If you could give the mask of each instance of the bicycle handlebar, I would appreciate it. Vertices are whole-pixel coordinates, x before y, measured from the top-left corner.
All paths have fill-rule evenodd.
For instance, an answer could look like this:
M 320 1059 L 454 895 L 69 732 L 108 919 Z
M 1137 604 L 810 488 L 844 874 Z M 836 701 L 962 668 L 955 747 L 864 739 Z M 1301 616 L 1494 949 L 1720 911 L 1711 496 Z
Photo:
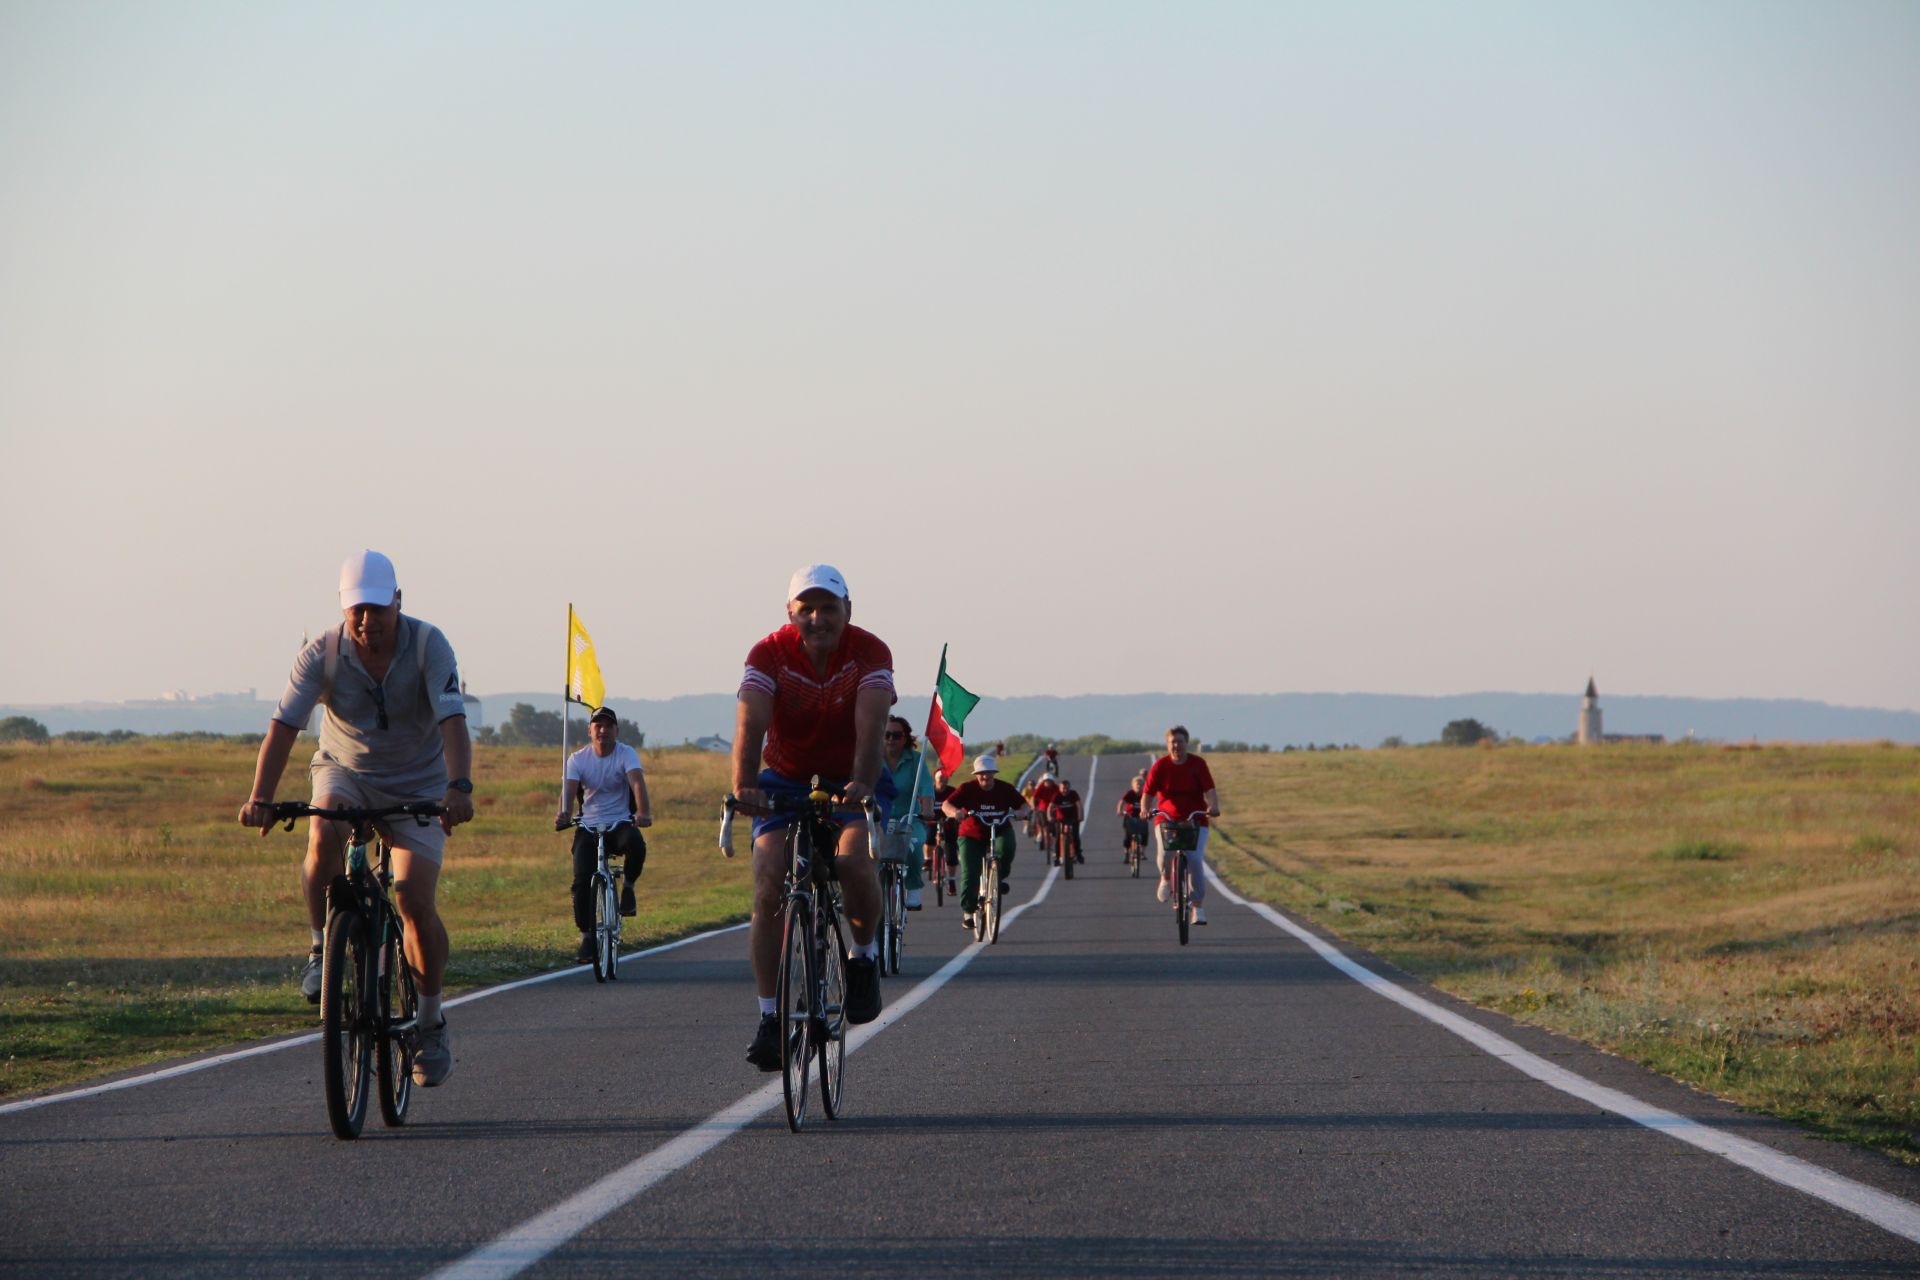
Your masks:
M 284 822 L 286 830 L 291 830 L 296 819 L 308 816 L 354 823 L 373 822 L 392 817 L 412 817 L 419 826 L 426 826 L 431 819 L 443 816 L 443 807 L 436 801 L 418 801 L 375 808 L 318 808 L 306 802 L 276 802 L 270 806 L 271 820 L 268 827 Z
M 854 808 L 833 808 L 830 802 L 816 801 L 811 793 L 804 796 L 777 794 L 768 797 L 765 805 L 750 805 L 729 792 L 723 799 L 723 812 L 717 846 L 725 857 L 733 857 L 732 825 L 736 812 L 743 812 L 751 816 L 795 815 L 813 813 L 829 818 L 864 818 L 868 829 L 870 855 L 877 858 L 879 812 L 877 802 L 870 796 Z

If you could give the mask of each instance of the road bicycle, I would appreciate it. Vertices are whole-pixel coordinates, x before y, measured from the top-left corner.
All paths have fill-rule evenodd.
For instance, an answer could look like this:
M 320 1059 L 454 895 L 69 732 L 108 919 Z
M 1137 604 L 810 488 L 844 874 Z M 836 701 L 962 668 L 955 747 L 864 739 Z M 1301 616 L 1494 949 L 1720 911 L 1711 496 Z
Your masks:
M 1188 854 L 1197 847 L 1199 826 L 1194 820 L 1207 815 L 1207 810 L 1196 810 L 1183 821 L 1166 820 L 1160 824 L 1161 848 L 1168 858 L 1168 869 L 1173 885 L 1173 896 L 1180 945 L 1188 945 L 1190 929 L 1190 871 Z
M 377 808 L 317 808 L 303 802 L 279 802 L 271 806 L 272 821 L 292 829 L 295 819 L 309 817 L 350 823 L 345 870 L 328 885 L 320 1004 L 324 1058 L 323 1089 L 330 1126 L 340 1140 L 357 1138 L 364 1123 L 372 1078 L 377 1077 L 380 1112 L 387 1127 L 404 1124 L 413 1090 L 412 1070 L 417 1051 L 418 995 L 413 971 L 405 958 L 403 921 L 391 898 L 391 850 L 386 837 L 376 837 L 375 822 L 408 817 L 423 826 L 443 813 L 439 803 L 423 801 Z M 368 844 L 375 845 L 376 858 L 368 858 Z
M 772 795 L 765 806 L 750 806 L 731 795 L 725 796 L 719 843 L 725 856 L 733 856 L 731 827 L 735 813 L 795 816 L 787 829 L 789 858 L 785 880 L 777 1000 L 785 1109 L 790 1130 L 798 1134 L 805 1124 L 812 1062 L 819 1057 L 821 1105 L 828 1120 L 838 1118 L 843 1104 L 846 1019 L 846 943 L 841 921 L 840 891 L 834 866 L 843 821 L 860 817 L 866 821 L 870 853 L 880 849 L 878 807 L 870 798 L 857 808 L 838 808 L 815 776 L 808 796 Z
M 566 827 L 583 827 L 595 835 L 597 843 L 597 866 L 590 880 L 590 893 L 594 906 L 594 942 L 593 965 L 597 984 L 617 980 L 622 938 L 622 918 L 619 908 L 619 880 L 627 873 L 624 861 L 618 869 L 611 867 L 607 839 L 615 827 L 592 827 L 577 815 L 567 819 Z

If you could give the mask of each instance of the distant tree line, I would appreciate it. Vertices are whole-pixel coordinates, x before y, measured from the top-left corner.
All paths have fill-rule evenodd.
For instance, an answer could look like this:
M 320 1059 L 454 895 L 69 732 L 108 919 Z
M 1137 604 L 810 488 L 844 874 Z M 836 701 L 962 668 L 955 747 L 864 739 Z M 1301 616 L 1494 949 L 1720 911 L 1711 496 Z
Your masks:
M 52 735 L 44 724 L 31 717 L 11 716 L 0 720 L 0 743 L 25 743 L 45 745 L 55 742 L 78 744 L 116 744 L 139 741 L 185 743 L 226 743 L 257 746 L 263 739 L 263 733 L 245 733 L 225 734 L 198 730 L 148 734 L 124 729 L 101 730 L 70 730 Z
M 476 745 L 518 747 L 556 747 L 562 744 L 564 731 L 568 744 L 587 745 L 590 741 L 587 719 L 563 719 L 562 712 L 537 710 L 531 704 L 517 703 L 510 709 L 507 721 L 499 726 L 483 725 L 474 731 L 473 739 Z M 645 733 L 623 718 L 617 725 L 617 739 L 641 750 L 644 746 Z

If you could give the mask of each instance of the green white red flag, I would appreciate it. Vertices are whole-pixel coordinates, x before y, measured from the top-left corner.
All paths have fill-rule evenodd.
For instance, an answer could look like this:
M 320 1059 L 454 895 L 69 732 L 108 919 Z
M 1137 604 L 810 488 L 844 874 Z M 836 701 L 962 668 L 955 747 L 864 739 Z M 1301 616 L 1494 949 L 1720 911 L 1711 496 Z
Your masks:
M 935 752 L 945 772 L 951 777 L 957 775 L 965 753 L 962 734 L 967 716 L 980 699 L 962 687 L 948 675 L 946 667 L 946 649 L 944 645 L 932 704 L 924 735 L 927 745 Z

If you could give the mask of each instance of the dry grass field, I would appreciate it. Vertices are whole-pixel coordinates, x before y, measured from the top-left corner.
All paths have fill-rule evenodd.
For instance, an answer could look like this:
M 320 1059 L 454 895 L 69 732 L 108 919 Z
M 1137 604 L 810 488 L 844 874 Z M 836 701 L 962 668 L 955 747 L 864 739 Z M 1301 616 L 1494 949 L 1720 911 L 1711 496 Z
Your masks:
M 1603 1046 L 1731 1100 L 1799 1121 L 1828 1136 L 1867 1143 L 1909 1163 L 1920 1162 L 1920 750 L 1890 746 L 1728 748 L 1675 746 L 1440 748 L 1211 757 L 1227 814 L 1211 857 L 1236 887 L 1301 915 L 1468 1000 Z
M 127 1066 L 312 1026 L 316 1015 L 296 991 L 296 971 L 308 944 L 297 879 L 306 841 L 304 824 L 263 837 L 234 821 L 251 782 L 253 747 L 148 740 L 117 745 L 0 746 L 0 1096 L 44 1088 Z M 453 941 L 450 992 L 569 963 L 578 937 L 571 919 L 569 837 L 551 830 L 558 803 L 559 751 L 476 750 L 477 819 L 452 836 L 439 902 Z M 746 859 L 721 859 L 712 842 L 727 776 L 725 758 L 681 750 L 646 754 L 655 818 L 637 918 L 626 923 L 629 944 L 644 945 L 746 917 Z M 284 799 L 307 797 L 304 742 L 280 791 Z

